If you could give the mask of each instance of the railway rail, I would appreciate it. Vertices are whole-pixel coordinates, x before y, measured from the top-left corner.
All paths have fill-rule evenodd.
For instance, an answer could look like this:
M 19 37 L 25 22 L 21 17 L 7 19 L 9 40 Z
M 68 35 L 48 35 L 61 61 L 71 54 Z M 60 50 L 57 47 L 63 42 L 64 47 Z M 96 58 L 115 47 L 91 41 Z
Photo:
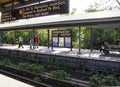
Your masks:
M 8 76 L 24 82 L 34 86 L 37 87 L 89 87 L 89 83 L 85 81 L 75 80 L 77 79 L 71 79 L 74 80 L 70 82 L 66 81 L 60 81 L 56 79 L 50 78 L 49 79 L 48 75 L 40 75 L 33 73 L 25 71 L 23 71 L 19 69 L 12 67 L 1 65 L 0 66 L 0 73 L 1 73 Z M 41 81 L 39 82 L 34 80 L 35 77 L 40 77 Z

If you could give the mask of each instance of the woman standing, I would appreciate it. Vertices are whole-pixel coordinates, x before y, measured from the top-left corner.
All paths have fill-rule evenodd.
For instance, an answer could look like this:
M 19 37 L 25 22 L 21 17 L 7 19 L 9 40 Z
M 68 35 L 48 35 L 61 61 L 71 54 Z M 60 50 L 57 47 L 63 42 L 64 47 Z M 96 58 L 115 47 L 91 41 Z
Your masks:
M 30 49 L 33 49 L 33 45 L 34 41 L 32 37 L 30 37 Z

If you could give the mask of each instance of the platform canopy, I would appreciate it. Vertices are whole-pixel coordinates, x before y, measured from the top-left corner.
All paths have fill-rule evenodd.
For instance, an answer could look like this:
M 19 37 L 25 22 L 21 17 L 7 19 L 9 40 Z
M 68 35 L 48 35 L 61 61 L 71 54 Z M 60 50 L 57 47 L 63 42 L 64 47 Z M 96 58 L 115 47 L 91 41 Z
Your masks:
M 113 11 L 106 11 L 96 12 L 90 13 L 79 15 L 62 16 L 52 16 L 51 18 L 51 16 L 36 18 L 34 18 L 26 20 L 22 20 L 10 23 L 0 24 L 0 31 L 9 30 L 25 29 L 36 28 L 45 28 L 47 29 L 55 27 L 73 26 L 86 26 L 90 27 L 103 28 L 115 28 L 120 29 L 120 10 L 115 10 Z

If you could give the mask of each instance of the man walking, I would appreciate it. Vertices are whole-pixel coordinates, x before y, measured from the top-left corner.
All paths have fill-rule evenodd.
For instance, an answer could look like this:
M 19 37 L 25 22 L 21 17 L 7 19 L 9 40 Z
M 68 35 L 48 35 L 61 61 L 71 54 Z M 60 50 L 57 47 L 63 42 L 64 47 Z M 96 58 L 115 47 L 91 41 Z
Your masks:
M 21 35 L 19 38 L 19 44 L 18 48 L 20 48 L 20 47 L 24 48 L 23 45 L 23 39 Z

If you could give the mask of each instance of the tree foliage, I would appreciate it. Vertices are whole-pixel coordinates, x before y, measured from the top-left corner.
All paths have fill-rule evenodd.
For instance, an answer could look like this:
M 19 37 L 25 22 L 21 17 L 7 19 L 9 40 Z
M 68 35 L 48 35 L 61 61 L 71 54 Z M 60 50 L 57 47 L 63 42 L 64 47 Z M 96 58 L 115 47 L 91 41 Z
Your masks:
M 120 9 L 120 1 L 118 0 L 102 0 L 98 2 L 94 2 L 96 3 L 90 5 L 89 8 L 86 9 L 85 12 L 94 12 L 98 11 L 111 10 Z

